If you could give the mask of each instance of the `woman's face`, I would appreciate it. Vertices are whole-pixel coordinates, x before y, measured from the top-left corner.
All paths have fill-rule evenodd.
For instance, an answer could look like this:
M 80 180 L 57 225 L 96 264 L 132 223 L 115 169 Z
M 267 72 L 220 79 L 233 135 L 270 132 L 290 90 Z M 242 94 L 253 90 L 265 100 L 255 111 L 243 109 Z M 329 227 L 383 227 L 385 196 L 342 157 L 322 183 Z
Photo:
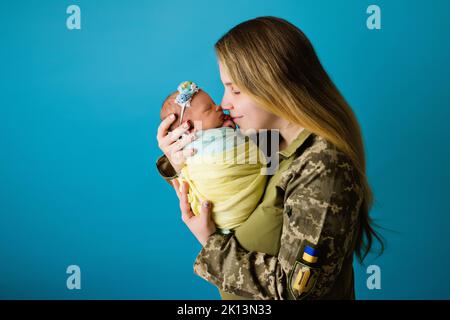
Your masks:
M 257 130 L 262 129 L 274 129 L 278 128 L 280 118 L 258 106 L 248 95 L 240 91 L 240 89 L 233 83 L 220 62 L 219 61 L 220 77 L 225 89 L 221 104 L 224 109 L 230 109 L 227 107 L 232 107 L 230 110 L 230 114 L 234 122 L 244 131 L 251 129 Z

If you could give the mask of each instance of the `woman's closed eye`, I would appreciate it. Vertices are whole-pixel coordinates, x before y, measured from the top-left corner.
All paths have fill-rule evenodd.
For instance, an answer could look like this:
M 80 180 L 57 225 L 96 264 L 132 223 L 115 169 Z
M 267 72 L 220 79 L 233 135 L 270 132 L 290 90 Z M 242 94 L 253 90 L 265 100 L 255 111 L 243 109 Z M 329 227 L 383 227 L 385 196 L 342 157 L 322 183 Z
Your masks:
M 240 94 L 240 91 L 236 88 L 234 87 L 230 84 L 226 84 L 225 86 L 225 90 L 228 90 L 229 89 L 231 93 L 231 94 L 236 95 Z
M 240 94 L 240 91 L 238 89 L 231 87 L 231 93 L 235 95 Z

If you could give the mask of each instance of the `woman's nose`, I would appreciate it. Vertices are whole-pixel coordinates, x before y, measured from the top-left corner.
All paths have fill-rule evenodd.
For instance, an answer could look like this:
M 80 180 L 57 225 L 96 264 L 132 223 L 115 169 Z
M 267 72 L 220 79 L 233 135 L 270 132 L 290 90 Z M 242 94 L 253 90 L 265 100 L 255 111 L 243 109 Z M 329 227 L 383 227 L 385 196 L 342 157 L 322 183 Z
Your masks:
M 226 104 L 223 104 L 221 105 L 222 109 L 227 110 L 231 110 L 235 108 L 229 103 Z
M 223 112 L 222 107 L 219 105 L 217 105 L 215 110 L 216 112 L 220 111 Z

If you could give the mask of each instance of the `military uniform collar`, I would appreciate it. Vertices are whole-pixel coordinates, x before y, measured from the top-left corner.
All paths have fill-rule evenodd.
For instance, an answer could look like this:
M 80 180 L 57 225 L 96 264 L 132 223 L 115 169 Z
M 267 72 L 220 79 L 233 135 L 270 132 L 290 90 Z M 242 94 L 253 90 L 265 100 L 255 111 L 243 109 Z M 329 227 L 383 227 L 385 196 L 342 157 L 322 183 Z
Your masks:
M 303 129 L 289 146 L 283 150 L 282 151 L 278 151 L 279 155 L 285 158 L 289 158 L 304 142 L 310 135 L 312 133 L 305 129 Z

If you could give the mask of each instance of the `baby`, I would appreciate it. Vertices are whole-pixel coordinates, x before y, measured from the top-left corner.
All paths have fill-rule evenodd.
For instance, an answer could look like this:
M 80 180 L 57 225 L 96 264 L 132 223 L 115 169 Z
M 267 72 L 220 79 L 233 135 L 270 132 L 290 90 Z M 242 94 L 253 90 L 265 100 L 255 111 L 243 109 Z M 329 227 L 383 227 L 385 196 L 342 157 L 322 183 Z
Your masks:
M 164 102 L 160 114 L 162 120 L 172 113 L 177 114 L 179 120 L 172 124 L 169 130 L 171 131 L 180 125 L 183 121 L 189 120 L 197 132 L 198 139 L 186 145 L 185 149 L 193 148 L 197 150 L 196 154 L 188 158 L 182 168 L 178 179 L 181 186 L 184 181 L 189 184 L 188 200 L 194 214 L 199 215 L 202 200 L 210 200 L 213 204 L 212 216 L 219 230 L 226 234 L 244 222 L 257 206 L 264 191 L 267 180 L 266 169 L 264 163 L 264 155 L 254 142 L 234 128 L 234 123 L 230 120 L 229 116 L 224 114 L 222 108 L 216 105 L 209 95 L 191 81 L 185 81 L 179 85 L 178 90 L 170 95 Z

